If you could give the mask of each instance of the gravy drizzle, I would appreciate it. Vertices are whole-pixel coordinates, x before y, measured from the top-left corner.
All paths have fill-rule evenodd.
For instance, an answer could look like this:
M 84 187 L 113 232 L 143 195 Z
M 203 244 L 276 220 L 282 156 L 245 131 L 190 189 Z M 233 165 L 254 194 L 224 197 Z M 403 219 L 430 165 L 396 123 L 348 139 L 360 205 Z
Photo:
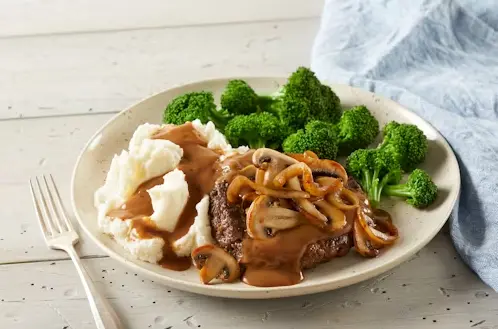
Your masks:
M 168 140 L 180 146 L 184 153 L 179 165 L 178 169 L 184 172 L 189 192 L 189 197 L 173 232 L 160 231 L 149 218 L 153 212 L 152 203 L 147 190 L 157 185 L 164 183 L 163 175 L 151 179 L 140 185 L 132 196 L 119 208 L 109 212 L 107 216 L 123 219 L 132 219 L 132 226 L 142 240 L 157 237 L 164 239 L 163 258 L 159 261 L 160 265 L 166 268 L 179 271 L 186 270 L 191 266 L 191 257 L 178 257 L 172 248 L 172 243 L 186 234 L 193 223 L 197 213 L 195 206 L 207 194 L 211 191 L 217 178 L 221 175 L 221 168 L 218 160 L 220 155 L 215 151 L 207 148 L 207 143 L 197 132 L 190 122 L 176 127 L 168 126 L 157 132 L 152 138 Z
M 241 263 L 246 265 L 246 270 L 243 276 L 243 280 L 246 284 L 263 287 L 284 286 L 294 285 L 302 281 L 303 277 L 301 269 L 301 259 L 308 245 L 319 240 L 327 238 L 328 234 L 317 227 L 309 224 L 305 224 L 296 228 L 278 232 L 275 237 L 263 240 L 256 240 L 249 238 L 243 239 L 243 254 Z

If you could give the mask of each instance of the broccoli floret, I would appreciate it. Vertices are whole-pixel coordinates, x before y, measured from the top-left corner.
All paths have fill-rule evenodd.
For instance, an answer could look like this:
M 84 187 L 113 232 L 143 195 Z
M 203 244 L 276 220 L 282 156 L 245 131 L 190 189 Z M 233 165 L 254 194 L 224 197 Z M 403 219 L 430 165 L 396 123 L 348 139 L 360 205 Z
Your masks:
M 319 120 L 336 123 L 340 120 L 342 110 L 339 97 L 335 94 L 329 86 L 321 84 L 321 93 L 320 106 L 311 108 L 311 116 L 313 120 Z
M 277 99 L 277 95 L 281 95 L 278 91 L 275 95 L 258 95 L 258 108 L 260 111 L 269 112 L 277 116 L 279 115 L 278 111 L 279 111 L 280 102 Z
M 244 115 L 253 113 L 258 111 L 258 101 L 259 97 L 253 89 L 245 81 L 241 80 L 230 80 L 227 85 L 221 97 L 220 102 L 222 108 L 226 110 L 230 113 L 237 115 Z
M 424 171 L 420 169 L 415 169 L 409 176 L 406 184 L 390 185 L 385 186 L 382 193 L 389 196 L 395 196 L 405 198 L 407 203 L 418 208 L 425 208 L 434 202 L 437 196 L 438 190 L 437 186 L 434 183 L 429 175 Z
M 299 67 L 295 72 L 291 74 L 286 84 L 273 96 L 271 101 L 267 98 L 262 100 L 262 109 L 275 114 L 279 117 L 284 125 L 291 128 L 295 131 L 304 127 L 307 122 L 314 120 L 319 120 L 329 122 L 337 122 L 340 116 L 341 110 L 340 101 L 337 95 L 327 85 L 322 85 L 315 75 L 310 69 L 303 67 Z
M 211 120 L 215 124 L 218 129 L 223 130 L 226 124 L 231 118 L 233 117 L 224 110 L 217 110 L 214 101 L 213 93 L 203 91 L 201 92 L 192 92 L 181 95 L 172 100 L 167 106 L 163 114 L 163 122 L 173 124 L 180 125 L 186 122 L 198 119 L 204 124 Z
M 392 121 L 383 128 L 384 138 L 379 148 L 392 153 L 397 157 L 403 170 L 409 172 L 415 168 L 416 166 L 424 161 L 428 148 L 428 142 L 426 137 L 422 131 L 416 126 L 412 124 L 402 124 Z
M 379 124 L 377 120 L 369 111 L 365 106 L 357 106 L 343 112 L 343 113 L 337 125 L 339 145 L 339 154 L 346 155 L 358 149 L 365 148 L 374 141 L 379 132 Z
M 255 149 L 264 147 L 277 148 L 279 147 L 282 141 L 280 120 L 270 113 L 264 112 L 260 113 L 254 113 L 247 115 L 240 115 L 233 118 L 225 127 L 225 135 L 232 146 L 237 147 L 243 145 L 249 145 L 250 148 Z
M 284 141 L 282 145 L 284 152 L 289 153 L 302 153 L 306 151 L 312 151 L 317 154 L 318 157 L 324 159 L 335 159 L 337 154 L 338 147 L 337 146 L 337 139 L 334 127 L 334 125 L 330 123 L 321 121 L 310 121 L 305 127 L 305 129 L 298 130 L 297 132 L 287 137 Z
M 360 149 L 355 151 L 347 158 L 346 167 L 348 173 L 357 179 L 367 196 L 370 202 L 374 207 L 378 206 L 383 189 L 388 184 L 398 184 L 401 178 L 401 170 L 400 165 L 396 158 L 391 153 L 376 149 Z

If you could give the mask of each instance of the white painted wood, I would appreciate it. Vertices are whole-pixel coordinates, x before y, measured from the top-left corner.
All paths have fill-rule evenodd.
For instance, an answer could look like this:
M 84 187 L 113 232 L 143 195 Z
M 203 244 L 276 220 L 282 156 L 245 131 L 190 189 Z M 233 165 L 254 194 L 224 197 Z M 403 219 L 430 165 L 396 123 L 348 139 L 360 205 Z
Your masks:
M 168 29 L 141 30 L 105 33 L 0 39 L 0 119 L 82 113 L 113 112 L 120 110 L 143 98 L 172 86 L 193 80 L 232 75 L 284 75 L 292 71 L 299 65 L 308 65 L 312 40 L 319 23 L 318 18 L 293 21 L 281 21 L 227 25 L 202 26 Z
M 168 0 L 125 1 L 119 0 L 74 0 L 70 1 L 60 0 L 30 1 L 4 0 L 0 4 L 0 38 L 12 36 L 80 32 L 88 32 L 145 28 L 171 27 L 188 25 L 221 24 L 240 22 L 263 21 L 271 21 L 311 17 L 318 17 L 321 11 L 323 0 L 254 0 L 250 1 L 218 0 L 203 1 L 193 0 L 172 1 Z
M 68 258 L 63 252 L 49 250 L 44 244 L 31 202 L 27 183 L 30 176 L 51 172 L 54 176 L 66 205 L 69 209 L 69 185 L 72 168 L 80 149 L 96 130 L 112 116 L 108 114 L 99 115 L 76 116 L 53 118 L 0 121 L 0 140 L 2 140 L 2 157 L 5 161 L 0 161 L 0 198 L 4 206 L 0 207 L 0 263 L 49 259 Z M 80 255 L 102 255 L 95 245 L 89 243 L 85 238 L 78 244 Z
M 128 328 L 172 328 L 176 329 L 205 328 L 274 328 L 278 329 L 301 328 L 357 328 L 370 329 L 427 328 L 498 328 L 498 295 L 482 284 L 455 256 L 447 236 L 441 234 L 415 258 L 396 269 L 373 280 L 335 291 L 310 296 L 273 300 L 233 300 L 205 297 L 179 291 L 159 285 L 134 274 L 111 259 L 96 259 L 84 261 L 97 285 L 115 307 Z M 69 261 L 35 263 L 0 266 L 0 327 L 12 329 L 39 328 L 56 328 L 87 329 L 94 328 L 89 308 L 75 270 Z

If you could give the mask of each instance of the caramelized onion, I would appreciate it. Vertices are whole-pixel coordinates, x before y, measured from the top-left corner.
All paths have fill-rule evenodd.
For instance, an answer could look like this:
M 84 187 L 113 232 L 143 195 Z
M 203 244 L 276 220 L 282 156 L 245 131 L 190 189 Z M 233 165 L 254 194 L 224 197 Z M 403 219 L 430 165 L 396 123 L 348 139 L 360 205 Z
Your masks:
M 255 178 L 257 173 L 257 168 L 253 165 L 248 165 L 239 171 L 238 174 L 249 178 Z
M 311 170 L 308 165 L 302 162 L 291 165 L 277 174 L 274 179 L 273 182 L 274 187 L 279 188 L 283 187 L 289 179 L 300 176 L 303 177 L 301 181 L 304 188 L 310 195 L 315 196 L 322 197 L 328 193 L 335 185 L 320 186 L 314 182 L 313 175 Z
M 319 158 L 316 153 L 315 153 L 312 151 L 308 150 L 303 153 L 303 154 L 306 158 L 307 157 L 314 159 L 319 159 Z
M 354 220 L 353 229 L 353 235 L 354 245 L 357 252 L 361 255 L 365 257 L 376 257 L 379 253 L 379 249 L 374 248 L 368 239 L 367 235 L 360 224 L 358 220 Z
M 378 219 L 374 219 L 367 214 L 362 208 L 358 208 L 358 221 L 365 232 L 369 238 L 373 242 L 380 245 L 386 245 L 394 243 L 398 237 L 398 230 L 393 224 L 386 220 Z M 385 232 L 378 229 L 377 227 L 382 228 Z
M 328 221 L 327 217 L 320 212 L 309 200 L 301 199 L 294 199 L 295 204 L 297 205 L 298 209 L 305 217 L 310 223 L 316 226 L 322 227 L 326 226 Z
M 306 163 L 311 169 L 313 173 L 318 175 L 325 176 L 335 176 L 342 179 L 343 182 L 346 182 L 348 178 L 346 171 L 342 165 L 337 162 L 332 160 L 318 159 L 317 157 L 311 156 L 306 152 L 303 154 L 288 154 L 288 156 L 300 162 Z
M 333 205 L 342 210 L 353 210 L 359 207 L 359 199 L 357 194 L 346 188 L 344 188 L 339 191 L 332 193 L 328 194 L 326 198 L 328 202 L 329 202 Z M 348 203 L 345 203 L 344 200 L 348 200 Z
M 341 231 L 349 225 L 346 219 L 346 215 L 340 210 L 324 200 L 320 200 L 315 203 L 318 208 L 327 216 L 328 220 L 326 227 L 329 231 L 334 232 Z
M 256 184 L 263 185 L 264 185 L 265 174 L 265 170 L 258 168 L 256 171 L 255 180 Z
M 260 195 L 254 191 L 243 194 L 241 197 L 242 201 L 242 208 L 244 208 L 244 209 L 250 206 L 253 201 Z
M 341 190 L 344 189 L 344 185 L 341 179 L 336 178 L 332 177 L 319 177 L 315 180 L 318 184 L 327 188 L 329 193 L 336 192 Z
M 227 191 L 227 199 L 229 203 L 234 203 L 240 198 L 241 192 L 244 188 L 249 188 L 256 191 L 261 194 L 267 195 L 279 198 L 302 198 L 306 199 L 311 196 L 306 192 L 287 189 L 279 189 L 281 190 L 271 189 L 266 187 L 255 183 L 248 178 L 240 175 L 236 176 L 230 184 Z

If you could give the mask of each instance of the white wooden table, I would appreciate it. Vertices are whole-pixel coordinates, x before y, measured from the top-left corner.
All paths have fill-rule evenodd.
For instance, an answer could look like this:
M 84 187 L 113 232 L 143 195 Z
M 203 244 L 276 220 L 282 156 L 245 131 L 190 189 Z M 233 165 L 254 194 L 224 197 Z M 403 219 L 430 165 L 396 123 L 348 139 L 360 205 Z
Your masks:
M 216 1 L 172 0 L 121 1 L 117 0 L 51 0 L 39 1 L 2 0 L 0 4 L 0 130 L 2 153 L 0 164 L 0 328 L 59 328 L 73 329 L 94 328 L 89 308 L 74 267 L 65 254 L 46 249 L 35 220 L 26 183 L 29 176 L 39 173 L 54 173 L 67 198 L 71 171 L 80 148 L 96 129 L 118 111 L 138 100 L 175 84 L 209 77 L 233 75 L 277 75 L 289 73 L 299 65 L 309 65 L 309 52 L 319 21 L 321 1 L 286 0 Z M 278 300 L 258 301 L 229 300 L 199 296 L 158 285 L 131 272 L 106 256 L 84 236 L 78 248 L 93 278 L 121 315 L 128 328 L 320 328 L 482 328 L 498 328 L 498 295 L 484 285 L 457 257 L 447 233 L 443 231 L 431 243 L 407 263 L 373 280 L 335 291 L 309 296 Z

